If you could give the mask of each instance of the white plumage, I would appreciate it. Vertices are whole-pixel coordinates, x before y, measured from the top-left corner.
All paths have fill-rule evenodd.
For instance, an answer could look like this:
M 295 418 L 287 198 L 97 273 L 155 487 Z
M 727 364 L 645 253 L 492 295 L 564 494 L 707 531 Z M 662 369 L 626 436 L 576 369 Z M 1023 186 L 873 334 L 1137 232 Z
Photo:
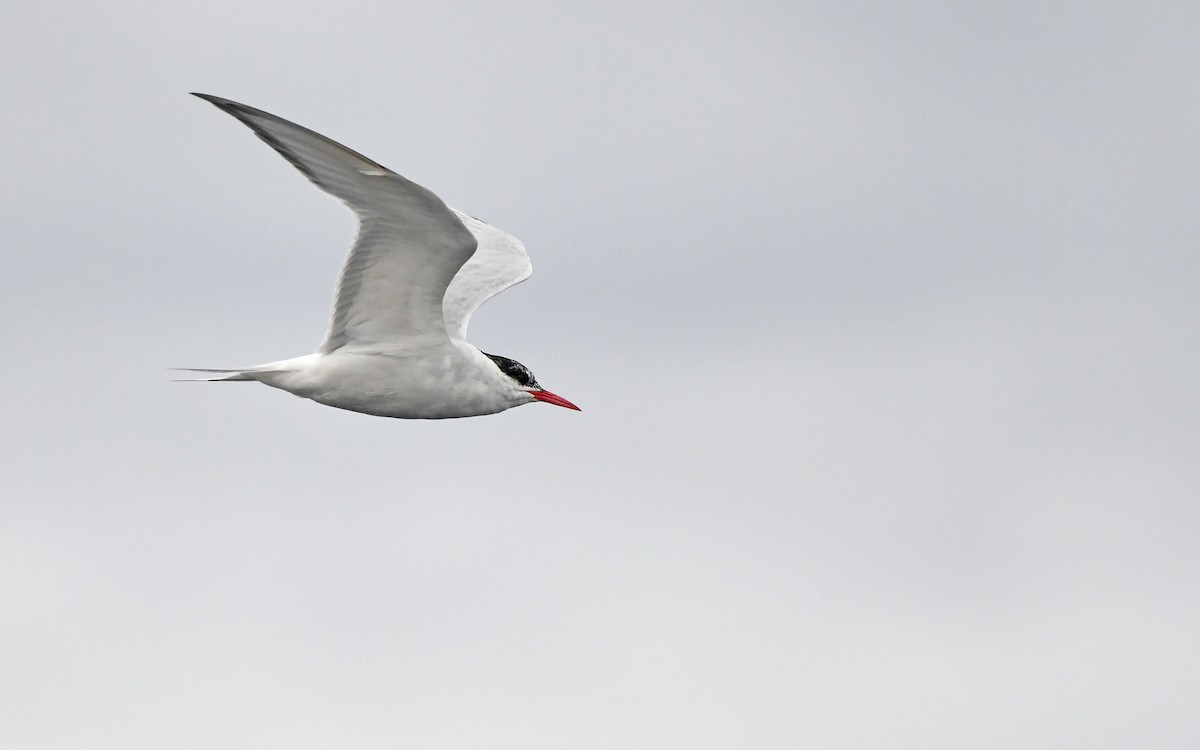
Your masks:
M 527 368 L 510 359 L 482 353 L 464 340 L 470 317 L 486 300 L 531 275 L 531 264 L 520 240 L 444 204 L 434 193 L 367 158 L 319 134 L 271 114 L 216 96 L 196 94 L 240 120 L 323 190 L 339 198 L 359 216 L 359 234 L 342 270 L 327 336 L 314 354 L 237 370 L 199 370 L 217 375 L 202 380 L 257 381 L 327 405 L 379 416 L 429 419 L 484 415 L 538 400 L 578 410 L 568 401 L 540 387 Z

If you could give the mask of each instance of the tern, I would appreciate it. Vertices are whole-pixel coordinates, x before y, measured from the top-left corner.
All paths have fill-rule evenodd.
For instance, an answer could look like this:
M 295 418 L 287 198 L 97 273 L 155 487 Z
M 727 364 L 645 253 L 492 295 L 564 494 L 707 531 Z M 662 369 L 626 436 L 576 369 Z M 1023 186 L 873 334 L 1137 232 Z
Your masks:
M 516 360 L 480 351 L 465 340 L 469 318 L 486 300 L 529 277 L 533 269 L 521 241 L 467 214 L 449 207 L 434 193 L 370 159 L 318 133 L 261 110 L 213 95 L 196 94 L 242 122 L 323 191 L 337 197 L 358 215 L 358 235 L 341 271 L 331 322 L 323 342 L 315 353 L 237 370 L 186 368 L 190 371 L 210 374 L 201 381 L 256 381 L 329 406 L 384 417 L 415 419 L 443 419 L 491 414 L 538 401 L 579 411 L 573 403 L 541 387 L 530 370 Z

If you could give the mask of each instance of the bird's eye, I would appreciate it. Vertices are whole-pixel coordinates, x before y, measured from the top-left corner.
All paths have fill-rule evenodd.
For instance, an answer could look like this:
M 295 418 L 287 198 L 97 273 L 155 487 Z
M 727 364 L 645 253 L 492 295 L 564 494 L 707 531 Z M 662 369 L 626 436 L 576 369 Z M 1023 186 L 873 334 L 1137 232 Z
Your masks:
M 527 367 L 516 361 L 505 357 L 485 353 L 497 366 L 504 373 L 520 385 L 529 388 L 537 388 L 538 384 L 532 372 Z

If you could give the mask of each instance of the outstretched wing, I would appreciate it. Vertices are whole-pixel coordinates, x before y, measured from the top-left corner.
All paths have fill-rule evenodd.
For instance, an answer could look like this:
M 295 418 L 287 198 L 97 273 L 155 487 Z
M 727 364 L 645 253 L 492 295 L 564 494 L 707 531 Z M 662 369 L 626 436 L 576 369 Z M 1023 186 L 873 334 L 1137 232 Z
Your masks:
M 345 346 L 371 346 L 414 343 L 422 339 L 446 341 L 447 333 L 442 304 L 452 280 L 476 250 L 476 237 L 434 193 L 367 158 L 315 132 L 255 108 L 210 95 L 196 94 L 242 121 L 321 189 L 340 199 L 358 215 L 360 221 L 357 239 L 342 269 L 329 331 L 318 351 L 325 354 Z
M 504 290 L 528 278 L 533 270 L 522 241 L 477 219 L 451 208 L 478 243 L 478 249 L 456 274 L 445 294 L 443 302 L 445 326 L 451 338 L 464 340 L 470 317 L 484 302 Z

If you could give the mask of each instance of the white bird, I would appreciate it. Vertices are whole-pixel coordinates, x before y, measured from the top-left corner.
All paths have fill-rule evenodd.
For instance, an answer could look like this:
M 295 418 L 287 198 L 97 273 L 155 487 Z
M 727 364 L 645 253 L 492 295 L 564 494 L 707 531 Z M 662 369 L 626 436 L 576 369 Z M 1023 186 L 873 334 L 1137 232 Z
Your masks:
M 236 370 L 194 369 L 188 371 L 217 374 L 204 381 L 256 381 L 329 406 L 385 417 L 433 419 L 486 415 L 537 401 L 579 410 L 573 403 L 540 387 L 530 370 L 513 359 L 484 353 L 464 340 L 470 316 L 489 298 L 529 277 L 532 267 L 520 240 L 446 205 L 431 191 L 320 134 L 263 111 L 211 95 L 195 94 L 240 120 L 320 188 L 341 200 L 359 216 L 358 235 L 340 275 L 331 323 L 323 343 L 313 354 Z

